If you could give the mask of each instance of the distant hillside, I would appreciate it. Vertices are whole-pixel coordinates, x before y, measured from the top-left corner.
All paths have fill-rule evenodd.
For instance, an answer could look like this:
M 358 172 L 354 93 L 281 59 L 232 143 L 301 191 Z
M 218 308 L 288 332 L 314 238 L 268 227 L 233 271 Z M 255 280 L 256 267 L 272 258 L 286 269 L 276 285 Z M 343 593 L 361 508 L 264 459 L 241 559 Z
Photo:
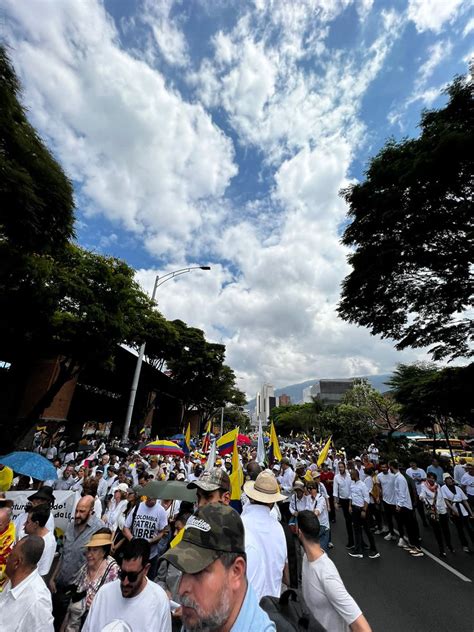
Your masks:
M 323 378 L 315 378 L 301 383 L 289 385 L 281 388 L 275 389 L 275 395 L 279 396 L 284 393 L 290 396 L 293 404 L 301 403 L 303 398 L 303 390 L 309 386 L 313 385 L 318 379 L 325 379 Z M 382 374 L 378 375 L 365 376 L 373 387 L 381 392 L 389 390 L 385 383 L 390 379 L 391 374 Z M 251 410 L 255 408 L 255 398 L 248 402 L 248 408 Z

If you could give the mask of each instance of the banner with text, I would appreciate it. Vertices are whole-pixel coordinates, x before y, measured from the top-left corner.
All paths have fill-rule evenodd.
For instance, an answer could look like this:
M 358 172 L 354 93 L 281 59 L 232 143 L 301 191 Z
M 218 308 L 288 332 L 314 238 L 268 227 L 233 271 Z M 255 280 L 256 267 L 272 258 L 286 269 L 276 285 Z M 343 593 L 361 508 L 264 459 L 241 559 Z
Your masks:
M 60 491 L 58 490 L 54 492 L 55 503 L 52 508 L 55 523 L 55 527 L 64 532 L 67 526 L 73 518 L 73 511 L 76 501 L 76 495 L 79 499 L 80 494 L 72 491 Z M 6 498 L 13 500 L 12 514 L 14 518 L 25 511 L 25 507 L 28 502 L 28 497 L 35 493 L 33 490 L 26 490 L 24 491 L 13 491 L 5 493 Z

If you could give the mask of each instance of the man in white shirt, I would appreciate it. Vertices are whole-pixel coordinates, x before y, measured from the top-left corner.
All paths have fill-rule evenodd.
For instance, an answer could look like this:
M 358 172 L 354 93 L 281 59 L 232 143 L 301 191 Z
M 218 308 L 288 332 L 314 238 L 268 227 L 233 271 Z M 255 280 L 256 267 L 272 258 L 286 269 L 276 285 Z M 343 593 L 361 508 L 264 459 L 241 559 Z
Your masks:
M 171 632 L 171 614 L 169 600 L 163 588 L 152 582 L 146 577 L 150 567 L 150 544 L 142 538 L 136 538 L 125 544 L 123 552 L 123 560 L 120 575 L 120 579 L 104 585 L 98 591 L 93 601 L 82 632 L 98 632 L 112 622 L 127 624 L 131 629 L 150 632 Z
M 316 516 L 311 511 L 304 511 L 299 514 L 298 525 L 298 536 L 305 552 L 302 575 L 302 590 L 304 599 L 310 611 L 327 631 L 335 632 L 371 632 L 371 628 L 355 601 L 347 591 L 333 562 L 322 549 L 319 543 L 319 535 L 320 525 Z
M 353 469 L 350 473 L 351 477 L 351 496 L 349 510 L 351 514 L 353 523 L 355 545 L 353 551 L 347 552 L 351 557 L 363 559 L 363 537 L 362 532 L 364 531 L 369 541 L 370 546 L 369 555 L 370 559 L 380 558 L 380 554 L 377 550 L 373 535 L 368 526 L 367 520 L 368 508 L 370 500 L 369 492 L 366 485 L 359 479 L 359 473 L 357 469 Z
M 37 563 L 41 558 L 44 548 L 44 541 L 41 537 L 32 535 L 24 538 L 16 544 L 6 561 L 6 574 L 9 580 L 0 596 L 0 631 L 5 632 L 53 632 L 54 628 L 53 621 L 51 595 L 46 585 L 37 570 Z
M 346 548 L 352 549 L 354 545 L 354 539 L 351 516 L 349 512 L 350 496 L 351 480 L 350 475 L 347 471 L 344 463 L 341 460 L 338 464 L 338 473 L 334 476 L 333 491 L 334 500 L 337 508 L 341 507 L 344 515 L 347 535 L 347 541 Z
M 418 500 L 421 490 L 421 486 L 422 482 L 426 480 L 427 476 L 425 471 L 417 465 L 416 461 L 412 460 L 410 463 L 410 467 L 406 469 L 406 475 L 413 479 L 416 488 L 417 498 L 417 503 L 416 508 L 422 522 L 423 526 L 428 527 L 428 524 L 426 520 L 424 507 L 422 502 Z
M 398 462 L 394 460 L 389 462 L 389 467 L 395 478 L 394 486 L 395 492 L 396 517 L 400 535 L 405 528 L 408 539 L 408 545 L 401 536 L 398 545 L 408 551 L 414 557 L 421 557 L 424 555 L 419 545 L 416 521 L 411 498 L 407 481 L 399 470 Z
M 389 468 L 388 464 L 384 462 L 380 464 L 381 471 L 377 475 L 381 490 L 382 500 L 383 514 L 386 525 L 389 531 L 383 534 L 386 541 L 395 540 L 399 540 L 394 530 L 393 520 L 395 512 L 395 478 Z
M 285 498 L 280 494 L 277 481 L 271 471 L 265 470 L 258 475 L 255 481 L 247 481 L 244 486 L 244 491 L 249 500 L 241 516 L 245 530 L 245 546 L 247 558 L 247 578 L 257 596 L 258 601 L 264 596 L 270 596 L 279 597 L 281 593 L 281 585 L 283 580 L 288 586 L 287 544 L 282 526 L 271 514 L 271 510 L 274 504 Z
M 137 512 L 130 512 L 127 517 L 123 531 L 124 536 L 129 540 L 133 538 L 143 538 L 148 541 L 151 546 L 150 559 L 150 564 L 148 576 L 151 580 L 155 580 L 158 566 L 158 544 L 167 531 L 168 524 L 166 512 L 160 503 L 157 503 L 157 499 L 147 495 L 146 501 L 140 503 Z
M 474 464 L 470 463 L 467 467 L 467 472 L 463 476 L 461 480 L 461 485 L 463 489 L 467 496 L 469 504 L 472 510 L 474 510 Z
M 44 541 L 44 549 L 41 558 L 37 564 L 37 570 L 41 577 L 45 577 L 50 571 L 56 550 L 56 540 L 54 534 L 45 527 L 50 515 L 49 509 L 41 508 L 30 510 L 25 526 L 25 533 L 28 535 L 36 535 L 41 537 Z
M 45 508 L 49 510 L 55 501 L 52 487 L 48 486 L 44 486 L 27 498 L 28 502 L 24 512 L 17 516 L 14 521 L 17 541 L 23 538 L 25 534 L 24 528 L 28 515 L 28 511 L 32 508 Z M 51 512 L 45 527 L 50 531 L 54 533 L 54 518 Z
M 466 472 L 466 461 L 463 457 L 459 461 L 459 463 L 455 465 L 454 470 L 454 480 L 456 484 L 460 485 L 461 483 L 462 478 Z

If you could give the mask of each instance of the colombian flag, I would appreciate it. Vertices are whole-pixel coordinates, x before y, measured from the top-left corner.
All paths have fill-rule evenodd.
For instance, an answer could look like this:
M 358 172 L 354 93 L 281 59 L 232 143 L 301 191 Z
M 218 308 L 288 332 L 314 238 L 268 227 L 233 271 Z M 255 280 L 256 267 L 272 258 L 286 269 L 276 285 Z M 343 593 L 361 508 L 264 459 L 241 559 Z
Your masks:
M 235 428 L 235 429 L 225 434 L 220 438 L 216 442 L 217 449 L 221 455 L 225 455 L 231 453 L 233 449 L 234 443 L 237 438 L 239 428 Z
M 271 424 L 270 436 L 269 453 L 268 459 L 271 466 L 276 461 L 282 461 L 282 455 L 279 446 L 278 440 L 273 421 Z
M 210 446 L 210 437 L 211 425 L 211 421 L 209 421 L 206 429 L 205 434 L 202 445 L 201 452 L 205 453 L 209 450 Z

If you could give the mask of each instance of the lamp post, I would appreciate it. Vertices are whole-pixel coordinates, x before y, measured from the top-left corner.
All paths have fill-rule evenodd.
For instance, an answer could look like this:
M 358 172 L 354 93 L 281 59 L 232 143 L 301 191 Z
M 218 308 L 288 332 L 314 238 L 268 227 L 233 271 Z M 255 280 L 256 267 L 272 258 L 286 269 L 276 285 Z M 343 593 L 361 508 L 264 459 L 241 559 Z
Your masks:
M 122 438 L 123 443 L 128 440 L 129 433 L 133 412 L 138 385 L 145 351 L 146 343 L 143 343 L 140 347 L 132 383 L 127 410 Z M 166 282 L 176 277 L 187 273 L 193 270 L 211 270 L 210 266 L 195 266 L 181 269 L 168 273 L 162 276 L 156 276 L 151 298 L 154 303 L 155 300 L 157 289 Z

